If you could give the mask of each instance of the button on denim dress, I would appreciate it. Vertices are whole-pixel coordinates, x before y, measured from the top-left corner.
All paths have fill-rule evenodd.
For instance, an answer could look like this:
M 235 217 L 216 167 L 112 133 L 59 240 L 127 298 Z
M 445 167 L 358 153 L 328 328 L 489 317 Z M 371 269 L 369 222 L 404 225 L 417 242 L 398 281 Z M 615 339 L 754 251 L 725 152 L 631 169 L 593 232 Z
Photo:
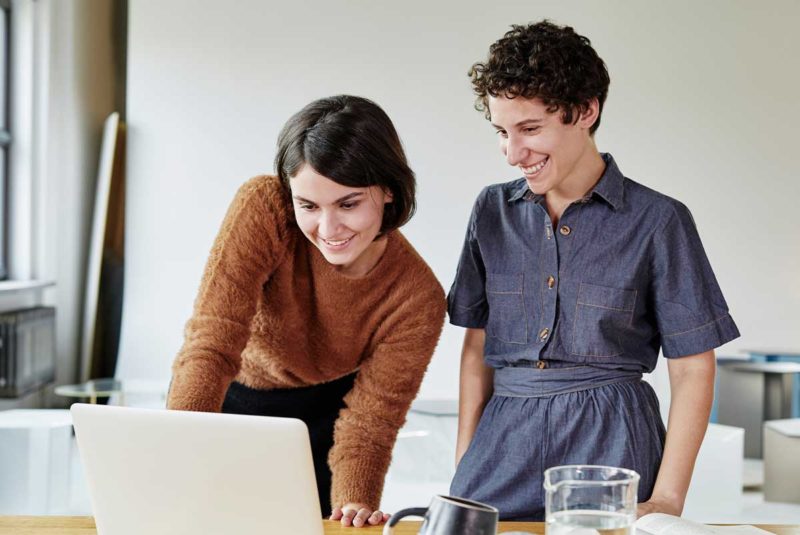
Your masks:
M 665 433 L 655 393 L 641 376 L 654 370 L 660 350 L 669 359 L 708 351 L 740 336 L 705 253 L 690 212 L 683 204 L 623 176 L 610 154 L 602 154 L 607 167 L 597 184 L 585 197 L 567 207 L 555 228 L 552 224 L 541 196 L 531 193 L 524 178 L 484 188 L 473 207 L 455 280 L 447 298 L 451 324 L 486 330 L 484 353 L 487 365 L 494 368 L 494 393 L 484 410 L 473 440 L 458 467 L 451 486 L 451 494 L 488 503 L 498 508 L 502 519 L 541 520 L 544 514 L 543 470 L 565 464 L 603 464 L 634 469 L 640 474 L 639 501 L 646 501 L 652 492 L 662 455 Z

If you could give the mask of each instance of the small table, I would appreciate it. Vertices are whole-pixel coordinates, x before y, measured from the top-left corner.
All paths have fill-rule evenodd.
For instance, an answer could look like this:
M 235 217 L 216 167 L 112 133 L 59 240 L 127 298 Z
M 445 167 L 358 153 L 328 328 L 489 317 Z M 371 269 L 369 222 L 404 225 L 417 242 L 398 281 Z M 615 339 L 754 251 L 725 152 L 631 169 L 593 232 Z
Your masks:
M 800 363 L 800 350 L 783 348 L 763 348 L 759 349 L 747 349 L 742 351 L 748 354 L 753 361 L 780 362 L 793 362 Z M 800 374 L 797 374 L 794 379 L 794 393 L 792 403 L 792 417 L 800 417 Z
M 719 362 L 719 395 L 718 418 L 719 423 L 745 428 L 745 457 L 762 458 L 762 427 L 764 421 L 788 418 L 792 417 L 793 408 L 795 379 L 800 373 L 800 362 L 770 361 L 748 362 Z
M 764 359 L 767 361 L 779 361 L 784 360 L 795 361 L 800 361 L 800 351 L 789 349 L 781 349 L 771 348 L 765 349 L 746 349 L 742 351 L 754 359 Z
M 157 381 L 130 379 L 121 380 L 110 378 L 102 379 L 94 379 L 80 384 L 62 385 L 55 388 L 55 394 L 63 396 L 76 398 L 89 399 L 90 403 L 95 404 L 99 398 L 107 398 L 118 394 L 119 405 L 125 405 L 125 394 L 165 394 L 168 388 L 168 383 Z
M 121 380 L 110 379 L 100 379 L 90 380 L 84 383 L 58 386 L 55 389 L 55 394 L 67 397 L 71 397 L 89 399 L 91 404 L 96 404 L 99 398 L 106 398 L 118 394 L 120 395 L 120 404 L 124 406 L 124 394 Z

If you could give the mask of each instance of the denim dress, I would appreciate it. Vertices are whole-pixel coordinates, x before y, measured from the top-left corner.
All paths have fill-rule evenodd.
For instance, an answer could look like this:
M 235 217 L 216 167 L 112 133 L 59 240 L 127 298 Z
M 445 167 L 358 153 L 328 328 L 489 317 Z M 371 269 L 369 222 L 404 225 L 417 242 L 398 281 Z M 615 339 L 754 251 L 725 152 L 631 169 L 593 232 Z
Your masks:
M 690 212 L 683 204 L 623 176 L 610 154 L 602 154 L 607 167 L 598 183 L 585 197 L 567 207 L 555 228 L 547 213 L 542 196 L 531 193 L 524 178 L 484 188 L 474 204 L 455 280 L 447 298 L 450 323 L 464 327 L 485 329 L 484 361 L 494 369 L 494 392 L 484 410 L 474 437 L 458 466 L 450 490 L 451 494 L 494 505 L 505 520 L 542 520 L 544 515 L 543 472 L 549 467 L 568 464 L 601 464 L 633 469 L 640 474 L 639 501 L 647 500 L 652 492 L 662 456 L 665 433 L 655 392 L 641 377 L 655 368 L 660 350 L 666 358 L 678 358 L 711 350 L 739 336 L 705 253 Z

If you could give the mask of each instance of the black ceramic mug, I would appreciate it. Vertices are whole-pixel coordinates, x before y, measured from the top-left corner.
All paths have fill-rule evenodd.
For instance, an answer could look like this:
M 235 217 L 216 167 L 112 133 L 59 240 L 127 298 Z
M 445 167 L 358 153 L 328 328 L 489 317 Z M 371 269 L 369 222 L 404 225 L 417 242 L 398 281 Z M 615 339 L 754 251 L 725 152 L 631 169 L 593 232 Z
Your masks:
M 478 502 L 456 497 L 436 495 L 428 508 L 412 508 L 404 509 L 393 514 L 384 526 L 383 535 L 392 535 L 394 526 L 405 516 L 417 516 L 424 518 L 418 535 L 496 535 L 499 513 L 497 509 L 488 505 Z

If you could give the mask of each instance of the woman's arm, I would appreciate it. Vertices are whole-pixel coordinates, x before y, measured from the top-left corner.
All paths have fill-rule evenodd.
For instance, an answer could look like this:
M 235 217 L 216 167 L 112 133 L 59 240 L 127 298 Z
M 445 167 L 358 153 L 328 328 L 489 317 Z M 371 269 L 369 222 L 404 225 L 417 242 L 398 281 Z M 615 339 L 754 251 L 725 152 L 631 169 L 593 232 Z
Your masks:
M 715 369 L 715 354 L 712 350 L 703 353 L 684 357 L 669 359 L 668 364 L 671 392 L 671 401 L 665 447 L 653 493 L 649 501 L 639 504 L 638 512 L 639 516 L 654 512 L 661 512 L 679 516 L 682 512 L 697 455 L 705 434 L 713 400 Z
M 247 182 L 240 188 L 230 206 L 215 241 L 208 259 L 195 303 L 192 316 L 186 325 L 184 343 L 173 364 L 173 377 L 166 405 L 171 409 L 216 412 L 220 411 L 227 389 L 242 365 L 240 357 L 250 335 L 250 327 L 264 283 L 286 252 L 285 226 L 288 217 L 281 201 L 278 179 L 274 177 L 257 177 Z
M 432 274 L 427 280 L 415 279 L 415 289 L 413 293 L 386 297 L 400 298 L 392 314 L 378 325 L 373 336 L 374 344 L 361 364 L 353 389 L 344 397 L 345 405 L 335 423 L 334 442 L 327 460 L 332 472 L 331 499 L 335 517 L 342 513 L 336 509 L 357 509 L 360 515 L 341 518 L 344 525 L 361 526 L 379 508 L 382 490 L 398 431 L 405 421 L 411 402 L 417 393 L 441 333 L 444 322 L 445 306 L 444 292 Z
M 459 397 L 458 431 L 456 446 L 456 466 L 460 462 L 473 437 L 484 408 L 493 392 L 493 369 L 484 364 L 484 351 L 485 329 L 467 328 L 465 334 L 462 350 L 460 372 Z
M 353 389 L 344 397 L 345 406 L 335 424 L 334 443 L 328 458 L 332 473 L 332 491 L 333 519 L 341 519 L 342 524 L 360 527 L 368 523 L 379 523 L 384 517 L 374 513 L 379 507 L 384 481 L 398 432 L 417 393 L 441 332 L 445 313 L 444 293 L 436 280 L 431 276 L 429 289 L 423 292 L 419 285 L 413 294 L 405 297 L 390 318 L 380 324 L 375 334 L 376 343 L 360 367 Z

